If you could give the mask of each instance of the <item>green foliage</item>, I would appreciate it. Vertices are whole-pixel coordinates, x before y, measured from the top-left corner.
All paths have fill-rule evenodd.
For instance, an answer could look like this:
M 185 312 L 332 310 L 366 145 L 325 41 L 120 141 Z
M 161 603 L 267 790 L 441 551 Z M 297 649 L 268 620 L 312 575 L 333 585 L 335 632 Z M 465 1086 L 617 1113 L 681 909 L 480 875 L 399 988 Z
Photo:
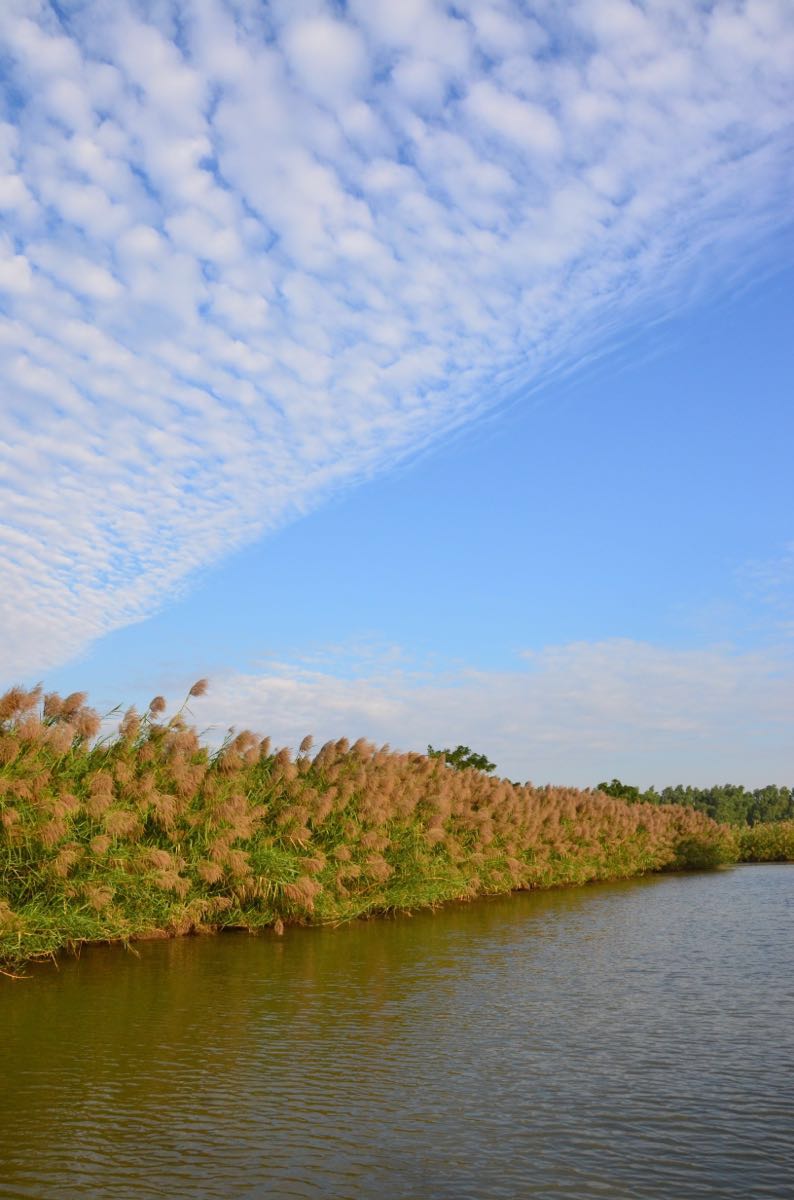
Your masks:
M 604 781 L 598 784 L 596 790 L 613 797 L 622 800 L 627 803 L 636 803 L 642 800 L 640 790 L 636 787 L 622 783 L 619 779 L 614 778 L 608 783 Z
M 469 746 L 459 745 L 453 750 L 448 748 L 437 750 L 428 744 L 427 751 L 428 756 L 432 758 L 443 758 L 448 766 L 456 770 L 464 770 L 471 769 L 489 773 L 495 771 L 495 764 L 489 761 L 486 756 L 472 751 Z
M 695 837 L 681 839 L 677 845 L 675 866 L 682 870 L 697 870 L 712 869 L 735 861 L 735 848 L 730 839 Z
M 0 697 L 0 962 L 9 967 L 89 941 L 121 941 L 230 928 L 281 928 L 288 923 L 333 922 L 514 890 L 628 877 L 647 872 L 718 864 L 731 852 L 726 828 L 683 805 L 644 804 L 567 788 L 519 786 L 493 776 L 494 765 L 465 746 L 446 752 L 398 754 L 362 740 L 329 742 L 312 757 L 308 738 L 296 756 L 246 731 L 230 735 L 219 749 L 204 745 L 181 711 L 168 719 L 158 696 L 143 716 L 128 710 L 113 735 L 97 740 L 101 723 L 79 693 L 65 698 L 17 688 Z
M 794 862 L 794 820 L 758 823 L 738 831 L 738 849 L 740 860 L 746 862 Z
M 637 787 L 622 783 L 618 778 L 597 784 L 597 790 L 628 803 L 675 804 L 701 812 L 720 823 L 738 826 L 794 819 L 794 789 L 772 785 L 750 791 L 739 785 L 719 785 L 708 788 L 697 788 L 680 785 L 665 788 L 659 793 L 653 787 L 643 792 Z

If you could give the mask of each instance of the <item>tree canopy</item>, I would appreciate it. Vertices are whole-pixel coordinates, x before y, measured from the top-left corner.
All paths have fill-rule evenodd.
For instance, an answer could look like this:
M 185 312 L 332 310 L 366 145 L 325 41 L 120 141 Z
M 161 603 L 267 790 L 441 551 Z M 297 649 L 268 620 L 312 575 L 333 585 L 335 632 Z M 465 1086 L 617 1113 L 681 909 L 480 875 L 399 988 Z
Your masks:
M 597 790 L 630 803 L 676 804 L 695 809 L 722 823 L 739 825 L 794 819 L 794 789 L 772 785 L 752 790 L 745 789 L 742 785 L 723 784 L 706 788 L 678 785 L 657 791 L 653 786 L 645 791 L 614 778 L 610 781 L 597 784 Z
M 489 773 L 495 770 L 496 764 L 490 762 L 486 756 L 472 751 L 469 746 L 459 745 L 454 749 L 436 749 L 428 744 L 427 751 L 428 757 L 444 757 L 447 765 L 452 768 L 458 770 L 473 769 Z

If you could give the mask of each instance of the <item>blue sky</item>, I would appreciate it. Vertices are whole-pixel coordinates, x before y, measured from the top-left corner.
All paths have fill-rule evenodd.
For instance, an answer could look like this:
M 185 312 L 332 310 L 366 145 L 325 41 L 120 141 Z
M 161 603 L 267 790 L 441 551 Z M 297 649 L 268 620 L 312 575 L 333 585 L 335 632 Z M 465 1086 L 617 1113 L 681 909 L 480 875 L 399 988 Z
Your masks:
M 637 782 L 792 782 L 794 705 L 792 471 L 791 71 L 794 23 L 784 3 L 674 3 L 355 3 L 26 4 L 13 1 L 0 16 L 4 107 L 0 111 L 0 348 L 7 388 L 1 431 L 6 492 L 3 680 L 42 678 L 55 689 L 87 688 L 100 706 L 183 693 L 198 674 L 213 682 L 194 715 L 206 727 L 252 726 L 285 742 L 362 733 L 403 748 L 468 741 L 515 778 L 589 784 L 614 773 Z

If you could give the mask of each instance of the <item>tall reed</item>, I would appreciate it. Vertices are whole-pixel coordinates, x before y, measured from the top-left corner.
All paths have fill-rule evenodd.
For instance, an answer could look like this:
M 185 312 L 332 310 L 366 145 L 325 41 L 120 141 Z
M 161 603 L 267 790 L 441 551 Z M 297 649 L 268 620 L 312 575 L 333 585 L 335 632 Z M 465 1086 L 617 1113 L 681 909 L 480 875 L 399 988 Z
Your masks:
M 99 738 L 100 722 L 81 692 L 65 697 L 16 687 L 0 698 L 0 959 L 10 966 L 88 941 L 139 938 L 237 927 L 282 929 L 285 923 L 334 922 L 505 891 L 626 877 L 652 871 L 716 865 L 737 855 L 732 834 L 702 814 L 679 806 L 628 804 L 598 792 L 515 785 L 474 770 L 454 771 L 440 758 L 340 739 L 313 751 L 308 737 L 295 756 L 248 731 L 232 735 L 217 749 L 202 743 L 187 717 L 185 706 L 168 719 L 161 696 L 142 714 L 128 709 L 111 737 Z M 199 681 L 188 698 L 203 694 L 207 682 Z
M 758 823 L 736 831 L 738 857 L 742 862 L 794 862 L 794 820 L 763 823 Z

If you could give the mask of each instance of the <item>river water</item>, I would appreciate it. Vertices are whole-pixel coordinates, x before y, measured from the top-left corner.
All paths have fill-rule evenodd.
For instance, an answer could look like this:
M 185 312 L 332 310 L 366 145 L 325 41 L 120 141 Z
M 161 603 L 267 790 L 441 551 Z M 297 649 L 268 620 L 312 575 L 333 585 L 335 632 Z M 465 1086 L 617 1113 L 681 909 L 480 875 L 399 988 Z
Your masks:
M 310 1197 L 392 1200 L 519 1198 L 794 1198 L 794 866 L 769 865 L 499 898 L 402 918 L 252 937 L 242 934 L 141 944 L 137 956 L 117 948 L 96 948 L 54 967 L 36 968 L 25 982 L 0 981 L 0 1197 L 65 1200 L 71 1197 L 131 1198 Z

